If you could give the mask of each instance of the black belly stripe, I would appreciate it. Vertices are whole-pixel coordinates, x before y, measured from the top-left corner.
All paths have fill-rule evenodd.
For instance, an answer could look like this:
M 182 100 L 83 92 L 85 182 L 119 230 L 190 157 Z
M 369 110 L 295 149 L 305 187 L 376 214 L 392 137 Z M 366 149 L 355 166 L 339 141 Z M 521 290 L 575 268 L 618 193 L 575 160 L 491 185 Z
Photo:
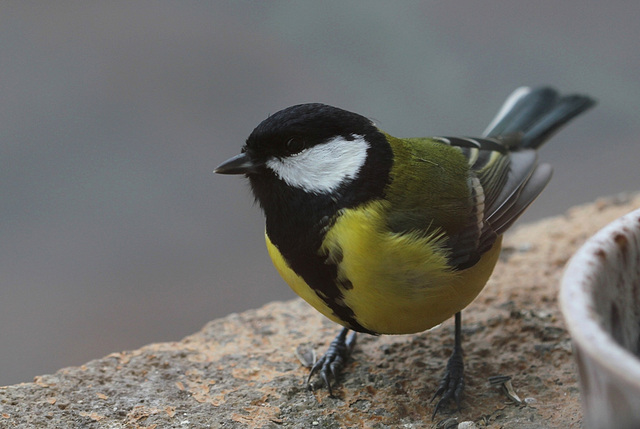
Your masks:
M 337 259 L 327 260 L 326 256 L 320 255 L 317 250 L 320 246 L 310 246 L 302 240 L 298 240 L 295 244 L 291 242 L 286 245 L 279 244 L 277 234 L 273 235 L 267 227 L 267 233 L 272 244 L 276 246 L 291 269 L 302 278 L 306 283 L 327 306 L 333 313 L 340 320 L 350 329 L 360 332 L 376 334 L 361 325 L 357 320 L 355 313 L 344 301 L 344 295 L 340 287 L 347 290 L 354 287 L 348 279 L 338 279 L 337 270 L 337 265 L 340 261 L 341 255 L 335 255 Z
M 337 265 L 327 262 L 326 259 L 318 255 L 307 255 L 299 254 L 288 257 L 283 254 L 288 263 L 293 270 L 305 280 L 305 281 L 332 311 L 334 315 L 344 322 L 351 330 L 372 334 L 376 334 L 365 328 L 357 321 L 356 316 L 352 309 L 344 302 L 344 295 L 340 289 L 339 285 L 346 289 L 350 289 L 354 287 L 348 279 L 337 279 Z
M 295 215 L 280 213 L 276 216 L 267 216 L 267 234 L 272 244 L 276 246 L 290 268 L 304 280 L 307 284 L 345 326 L 355 331 L 374 334 L 359 323 L 354 312 L 344 301 L 342 290 L 347 290 L 354 287 L 348 279 L 338 278 L 337 267 L 343 257 L 339 252 L 332 254 L 329 260 L 326 255 L 322 255 L 320 251 L 326 231 L 332 226 L 335 217 L 329 213 L 335 214 L 336 210 L 321 210 L 322 205 L 316 203 L 323 197 L 314 196 L 315 205 L 305 200 L 308 196 L 304 198 L 299 199 Z M 290 203 L 295 201 L 294 197 L 289 199 Z M 284 222 L 283 219 L 289 219 L 291 222 Z

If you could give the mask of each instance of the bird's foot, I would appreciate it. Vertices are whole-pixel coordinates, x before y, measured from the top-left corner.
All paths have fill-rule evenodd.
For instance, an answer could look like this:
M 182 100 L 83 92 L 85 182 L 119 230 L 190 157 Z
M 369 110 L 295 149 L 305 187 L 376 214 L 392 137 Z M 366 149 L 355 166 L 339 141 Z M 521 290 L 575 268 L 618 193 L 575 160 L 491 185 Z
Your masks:
M 460 400 L 465 386 L 464 377 L 464 365 L 462 352 L 461 348 L 455 347 L 453 352 L 448 361 L 446 370 L 437 390 L 431 400 L 432 403 L 437 397 L 440 397 L 435 407 L 432 418 L 434 418 L 441 406 L 453 399 L 455 401 L 458 411 L 460 408 Z
M 313 387 L 310 382 L 310 379 L 317 371 L 327 387 L 330 396 L 333 397 L 331 381 L 336 381 L 355 345 L 356 339 L 356 331 L 347 337 L 348 329 L 344 327 L 336 338 L 332 341 L 327 351 L 312 367 L 306 383 L 311 391 Z

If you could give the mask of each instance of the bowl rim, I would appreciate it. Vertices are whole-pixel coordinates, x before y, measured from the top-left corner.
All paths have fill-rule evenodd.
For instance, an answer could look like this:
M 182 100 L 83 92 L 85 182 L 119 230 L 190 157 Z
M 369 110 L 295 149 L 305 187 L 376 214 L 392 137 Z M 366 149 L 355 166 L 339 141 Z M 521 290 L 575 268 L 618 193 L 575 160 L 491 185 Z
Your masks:
M 597 321 L 593 316 L 595 312 L 594 303 L 590 296 L 584 292 L 583 285 L 589 282 L 589 276 L 603 266 L 603 261 L 600 255 L 603 248 L 608 249 L 616 245 L 614 236 L 622 234 L 628 237 L 640 237 L 640 209 L 636 209 L 610 223 L 588 239 L 572 257 L 566 267 L 561 281 L 560 300 L 560 307 L 573 342 L 578 346 L 583 354 L 587 354 L 589 358 L 597 362 L 623 381 L 636 385 L 640 385 L 640 358 L 619 344 Z

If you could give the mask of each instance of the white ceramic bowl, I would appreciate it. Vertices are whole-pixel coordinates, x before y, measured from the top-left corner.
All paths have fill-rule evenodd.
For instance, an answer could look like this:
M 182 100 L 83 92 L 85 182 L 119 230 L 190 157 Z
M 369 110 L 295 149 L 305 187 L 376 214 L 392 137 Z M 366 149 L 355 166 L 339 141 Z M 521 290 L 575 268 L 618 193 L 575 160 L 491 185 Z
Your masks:
M 616 220 L 589 239 L 570 261 L 563 276 L 560 298 L 562 311 L 572 338 L 574 352 L 579 374 L 585 428 L 640 428 L 640 209 Z

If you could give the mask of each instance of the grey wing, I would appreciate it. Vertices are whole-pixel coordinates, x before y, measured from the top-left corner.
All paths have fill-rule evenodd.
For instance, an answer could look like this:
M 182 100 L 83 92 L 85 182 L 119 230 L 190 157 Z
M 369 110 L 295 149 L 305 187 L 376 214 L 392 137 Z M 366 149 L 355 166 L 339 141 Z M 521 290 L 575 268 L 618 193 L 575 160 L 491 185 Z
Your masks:
M 541 192 L 551 178 L 552 168 L 547 164 L 538 164 L 535 150 L 543 144 L 557 131 L 574 118 L 594 106 L 596 102 L 588 96 L 573 94 L 562 96 L 554 89 L 549 87 L 530 88 L 521 86 L 505 102 L 498 114 L 485 131 L 483 139 L 443 138 L 443 142 L 459 148 L 468 160 L 471 172 L 469 179 L 472 209 L 466 227 L 458 234 L 450 237 L 451 263 L 460 268 L 472 266 L 491 246 L 499 235 L 503 234 L 518 218 Z
M 497 238 L 507 230 L 542 191 L 551 178 L 552 170 L 548 164 L 538 164 L 536 151 L 531 149 L 512 151 L 501 141 L 493 139 L 448 138 L 435 138 L 459 149 L 468 161 L 470 169 L 468 184 L 470 190 L 471 208 L 465 228 L 458 233 L 449 237 L 447 246 L 450 250 L 450 263 L 458 269 L 464 269 L 474 265 L 480 258 L 482 254 L 489 250 Z

